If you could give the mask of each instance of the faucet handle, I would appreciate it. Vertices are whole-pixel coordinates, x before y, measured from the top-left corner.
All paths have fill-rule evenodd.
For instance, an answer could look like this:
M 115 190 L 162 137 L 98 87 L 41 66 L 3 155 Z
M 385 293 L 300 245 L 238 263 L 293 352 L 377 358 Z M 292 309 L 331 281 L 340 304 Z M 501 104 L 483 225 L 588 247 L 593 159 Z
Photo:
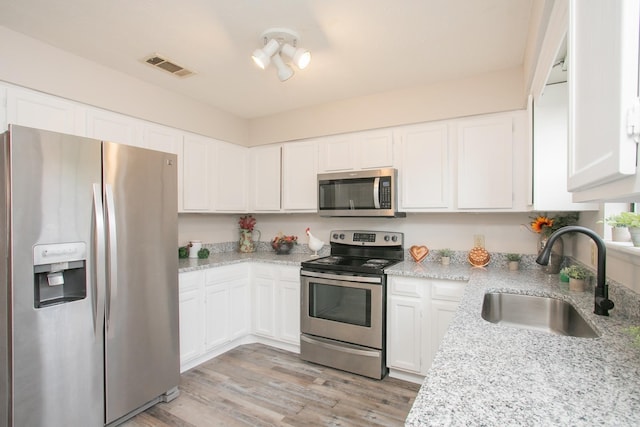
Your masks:
M 614 307 L 614 302 L 604 297 L 599 296 L 595 298 L 595 304 L 594 313 L 600 315 L 608 316 L 608 310 L 613 309 Z

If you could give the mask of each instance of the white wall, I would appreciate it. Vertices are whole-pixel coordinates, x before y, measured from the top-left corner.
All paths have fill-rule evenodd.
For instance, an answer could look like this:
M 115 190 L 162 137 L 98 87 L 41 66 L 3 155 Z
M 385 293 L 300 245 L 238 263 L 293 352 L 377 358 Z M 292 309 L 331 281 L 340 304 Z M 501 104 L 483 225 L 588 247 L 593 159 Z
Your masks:
M 281 141 L 288 141 L 310 137 L 371 129 L 481 114 L 517 110 L 526 108 L 525 102 L 523 69 L 519 67 L 475 76 L 467 79 L 442 82 L 436 84 L 348 99 L 291 111 L 275 115 L 249 120 L 249 141 L 252 146 Z
M 530 213 L 448 213 L 433 213 L 419 214 L 407 214 L 407 218 L 380 219 L 370 218 L 323 218 L 315 214 L 254 214 L 257 221 L 256 228 L 262 232 L 262 241 L 269 241 L 279 232 L 297 235 L 302 243 L 307 243 L 305 230 L 308 226 L 315 236 L 328 242 L 330 231 L 336 229 L 366 229 L 405 232 L 405 246 L 424 245 L 433 250 L 447 248 L 463 251 L 471 249 L 474 243 L 473 236 L 482 233 L 485 237 L 485 246 L 489 252 L 514 252 L 526 254 L 536 254 L 538 235 L 530 232 L 527 225 L 531 222 Z M 181 245 L 191 240 L 201 240 L 206 243 L 212 243 L 234 241 L 238 238 L 238 221 L 241 215 L 213 215 L 181 214 L 179 218 L 179 241 Z
M 76 101 L 150 121 L 239 144 L 246 145 L 248 141 L 248 122 L 233 115 L 189 98 L 173 93 L 105 67 L 0 26 L 0 80 Z

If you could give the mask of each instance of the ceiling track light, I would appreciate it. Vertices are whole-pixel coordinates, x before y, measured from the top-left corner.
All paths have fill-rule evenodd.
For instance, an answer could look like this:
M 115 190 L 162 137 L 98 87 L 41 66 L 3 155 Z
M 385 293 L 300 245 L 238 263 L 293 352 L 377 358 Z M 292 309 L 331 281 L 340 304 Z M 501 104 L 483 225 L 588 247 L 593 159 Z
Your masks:
M 311 59 L 311 55 L 309 51 L 305 49 L 297 47 L 299 36 L 295 31 L 285 28 L 271 28 L 262 33 L 261 38 L 264 45 L 263 47 L 254 51 L 251 57 L 257 66 L 264 70 L 271 62 L 276 66 L 278 78 L 284 82 L 293 76 L 294 72 L 292 68 L 284 62 L 281 53 L 287 56 L 296 67 L 301 70 L 307 67 Z

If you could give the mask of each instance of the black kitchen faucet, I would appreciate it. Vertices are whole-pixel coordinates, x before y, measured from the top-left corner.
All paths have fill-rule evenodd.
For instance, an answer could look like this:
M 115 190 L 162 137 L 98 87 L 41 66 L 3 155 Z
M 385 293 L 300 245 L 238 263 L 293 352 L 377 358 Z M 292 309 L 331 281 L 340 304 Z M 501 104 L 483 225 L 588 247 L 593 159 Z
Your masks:
M 613 309 L 614 305 L 613 301 L 608 299 L 608 286 L 606 283 L 605 264 L 606 260 L 606 248 L 603 240 L 593 231 L 587 228 L 579 226 L 566 226 L 559 229 L 550 235 L 544 248 L 535 261 L 541 265 L 548 265 L 552 246 L 555 241 L 560 235 L 571 232 L 578 232 L 591 237 L 596 244 L 597 248 L 597 281 L 594 293 L 595 301 L 594 313 L 598 315 L 609 316 L 608 310 Z

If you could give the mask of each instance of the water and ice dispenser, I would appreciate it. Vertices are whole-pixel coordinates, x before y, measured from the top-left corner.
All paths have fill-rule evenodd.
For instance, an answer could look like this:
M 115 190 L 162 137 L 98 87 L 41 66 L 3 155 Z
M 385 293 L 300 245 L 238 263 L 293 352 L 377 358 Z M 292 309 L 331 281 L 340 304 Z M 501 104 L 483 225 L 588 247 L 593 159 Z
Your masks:
M 73 242 L 67 243 L 35 245 L 33 249 L 34 258 L 34 308 L 42 308 L 52 305 L 70 302 L 86 298 L 87 291 L 87 277 L 86 273 L 87 251 L 85 242 Z

